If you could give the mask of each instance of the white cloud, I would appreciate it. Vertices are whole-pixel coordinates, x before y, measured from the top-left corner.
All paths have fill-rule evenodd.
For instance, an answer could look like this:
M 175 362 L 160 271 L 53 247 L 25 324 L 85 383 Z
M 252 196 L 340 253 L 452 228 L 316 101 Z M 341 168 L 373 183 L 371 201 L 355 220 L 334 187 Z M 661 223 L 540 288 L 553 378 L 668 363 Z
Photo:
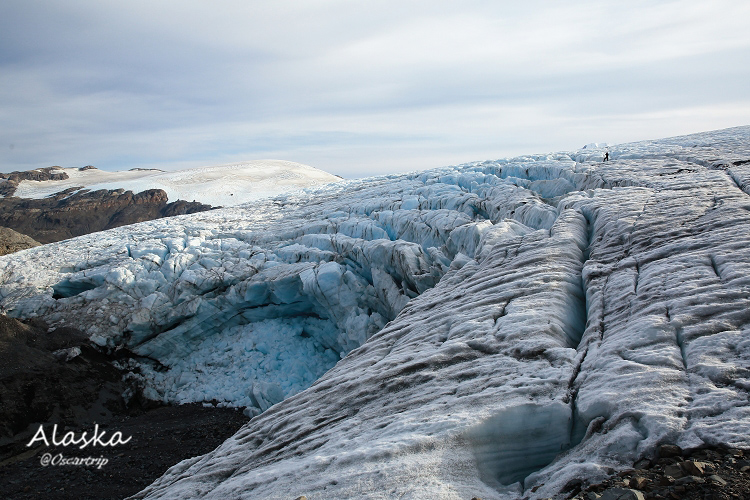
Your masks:
M 350 176 L 425 167 L 512 154 L 571 148 L 593 141 L 619 142 L 750 123 L 745 87 L 750 75 L 750 34 L 744 24 L 750 16 L 750 3 L 728 1 L 545 2 L 357 2 L 325 0 L 265 2 L 118 2 L 79 0 L 31 3 L 8 0 L 0 4 L 0 166 L 4 171 L 57 164 L 73 166 L 91 163 L 110 170 L 144 165 L 187 166 L 272 156 L 306 163 Z

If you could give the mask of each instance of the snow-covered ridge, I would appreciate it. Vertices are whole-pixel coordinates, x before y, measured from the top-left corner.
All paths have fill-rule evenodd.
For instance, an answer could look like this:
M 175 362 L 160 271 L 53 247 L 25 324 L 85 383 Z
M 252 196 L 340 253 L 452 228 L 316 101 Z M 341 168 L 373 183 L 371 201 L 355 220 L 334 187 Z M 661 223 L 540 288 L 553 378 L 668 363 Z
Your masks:
M 153 221 L 0 257 L 0 304 L 14 317 L 40 316 L 55 325 L 70 324 L 87 330 L 101 345 L 125 346 L 141 356 L 142 377 L 154 395 L 168 401 L 222 400 L 261 414 L 214 452 L 178 464 L 139 496 L 158 498 L 293 498 L 303 494 L 310 498 L 542 498 L 558 493 L 569 480 L 604 478 L 609 468 L 625 468 L 666 441 L 689 447 L 707 443 L 750 447 L 750 127 L 609 147 L 611 162 L 601 163 L 604 148 L 474 163 L 417 173 L 346 182 L 235 208 Z
M 261 198 L 276 195 L 291 189 L 299 189 L 332 182 L 338 182 L 340 178 L 315 168 L 298 163 L 279 160 L 259 160 L 246 162 L 173 171 L 147 170 L 140 169 L 116 172 L 105 171 L 94 168 L 85 169 L 71 168 L 59 169 L 68 175 L 69 179 L 50 181 L 22 181 L 16 189 L 15 196 L 23 198 L 43 198 L 70 188 L 81 186 L 91 190 L 106 189 L 125 189 L 137 193 L 149 189 L 161 189 L 166 192 L 170 201 L 182 200 L 195 201 L 214 206 L 234 206 Z

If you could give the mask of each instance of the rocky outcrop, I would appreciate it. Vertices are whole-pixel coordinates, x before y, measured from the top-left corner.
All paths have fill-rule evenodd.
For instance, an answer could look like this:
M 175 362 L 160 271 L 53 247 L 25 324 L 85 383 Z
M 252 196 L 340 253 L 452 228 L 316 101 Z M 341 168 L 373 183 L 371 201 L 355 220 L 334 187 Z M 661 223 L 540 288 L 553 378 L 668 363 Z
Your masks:
M 165 190 L 153 189 L 136 194 L 131 191 L 117 190 L 103 190 L 91 191 L 72 188 L 45 199 L 28 199 L 9 196 L 0 200 L 0 226 L 4 226 L 29 236 L 42 244 L 54 242 L 94 232 L 168 216 L 187 214 L 210 210 L 212 206 L 199 203 L 180 200 L 169 204 Z M 5 185 L 16 181 L 6 180 Z M 38 171 L 23 173 L 30 174 Z
M 567 497 L 574 500 L 655 499 L 696 500 L 707 499 L 724 500 L 744 498 L 750 498 L 750 462 L 747 458 L 750 453 L 746 450 L 723 447 L 709 446 L 692 450 L 683 450 L 676 445 L 661 445 L 654 460 L 643 459 L 635 463 L 632 469 L 622 471 L 603 482 L 586 487 L 582 490 L 582 482 L 571 481 L 567 488 Z
M 6 227 L 0 227 L 0 255 L 4 255 L 40 245 L 41 244 L 28 236 Z
M 15 171 L 8 174 L 0 174 L 0 179 L 5 181 L 0 183 L 0 195 L 5 196 L 12 196 L 20 182 L 24 180 L 42 181 L 55 180 L 64 180 L 69 178 L 68 174 L 58 169 L 60 167 L 53 166 L 29 171 Z M 91 168 L 96 168 L 92 166 Z
M 174 202 L 166 204 L 160 212 L 160 217 L 169 217 L 199 212 L 216 208 L 221 208 L 219 207 L 212 207 L 209 205 L 203 204 L 195 201 L 189 202 L 185 200 L 178 200 Z

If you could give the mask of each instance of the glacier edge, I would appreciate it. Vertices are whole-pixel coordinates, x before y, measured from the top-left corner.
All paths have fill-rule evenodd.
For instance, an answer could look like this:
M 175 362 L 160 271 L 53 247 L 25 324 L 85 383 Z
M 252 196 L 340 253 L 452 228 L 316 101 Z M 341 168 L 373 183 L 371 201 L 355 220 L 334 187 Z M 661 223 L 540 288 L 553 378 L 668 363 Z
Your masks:
M 177 465 L 135 498 L 219 497 L 246 498 L 342 497 L 539 498 L 556 495 L 574 478 L 601 479 L 612 469 L 625 468 L 666 441 L 693 448 L 703 443 L 749 446 L 750 329 L 750 206 L 744 174 L 750 153 L 750 126 L 691 136 L 610 147 L 612 162 L 600 163 L 600 151 L 592 150 L 482 162 L 418 173 L 365 180 L 236 209 L 144 224 L 25 251 L 22 256 L 2 258 L 1 306 L 19 318 L 38 315 L 55 325 L 79 321 L 101 345 L 124 346 L 169 368 L 163 379 L 147 374 L 156 394 L 172 402 L 212 394 L 234 404 L 256 408 L 259 415 L 215 451 Z M 296 342 L 287 359 L 269 359 L 281 331 Z M 243 359 L 265 370 L 261 375 L 247 375 Z M 78 294 L 53 298 L 61 282 Z M 202 362 L 203 380 L 187 367 Z M 241 378 L 247 385 L 227 389 L 228 381 Z M 300 358 L 317 358 L 305 367 L 298 367 Z M 46 268 L 34 268 L 30 255 Z

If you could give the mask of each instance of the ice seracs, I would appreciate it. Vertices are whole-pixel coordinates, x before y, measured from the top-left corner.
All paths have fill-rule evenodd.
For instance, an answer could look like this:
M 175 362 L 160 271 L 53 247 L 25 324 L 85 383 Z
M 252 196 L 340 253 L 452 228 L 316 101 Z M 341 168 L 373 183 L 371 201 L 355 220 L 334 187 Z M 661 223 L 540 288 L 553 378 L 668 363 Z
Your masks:
M 571 480 L 601 480 L 611 469 L 626 468 L 664 442 L 691 448 L 706 443 L 750 447 L 750 250 L 750 127 L 610 147 L 610 161 L 603 164 L 598 150 L 529 156 L 342 183 L 235 208 L 145 223 L 0 257 L 2 307 L 14 317 L 40 316 L 52 324 L 84 328 L 99 345 L 132 350 L 142 380 L 153 397 L 172 402 L 216 400 L 245 408 L 257 417 L 213 452 L 180 463 L 136 497 L 161 498 L 349 498 L 542 498 L 560 493 Z

